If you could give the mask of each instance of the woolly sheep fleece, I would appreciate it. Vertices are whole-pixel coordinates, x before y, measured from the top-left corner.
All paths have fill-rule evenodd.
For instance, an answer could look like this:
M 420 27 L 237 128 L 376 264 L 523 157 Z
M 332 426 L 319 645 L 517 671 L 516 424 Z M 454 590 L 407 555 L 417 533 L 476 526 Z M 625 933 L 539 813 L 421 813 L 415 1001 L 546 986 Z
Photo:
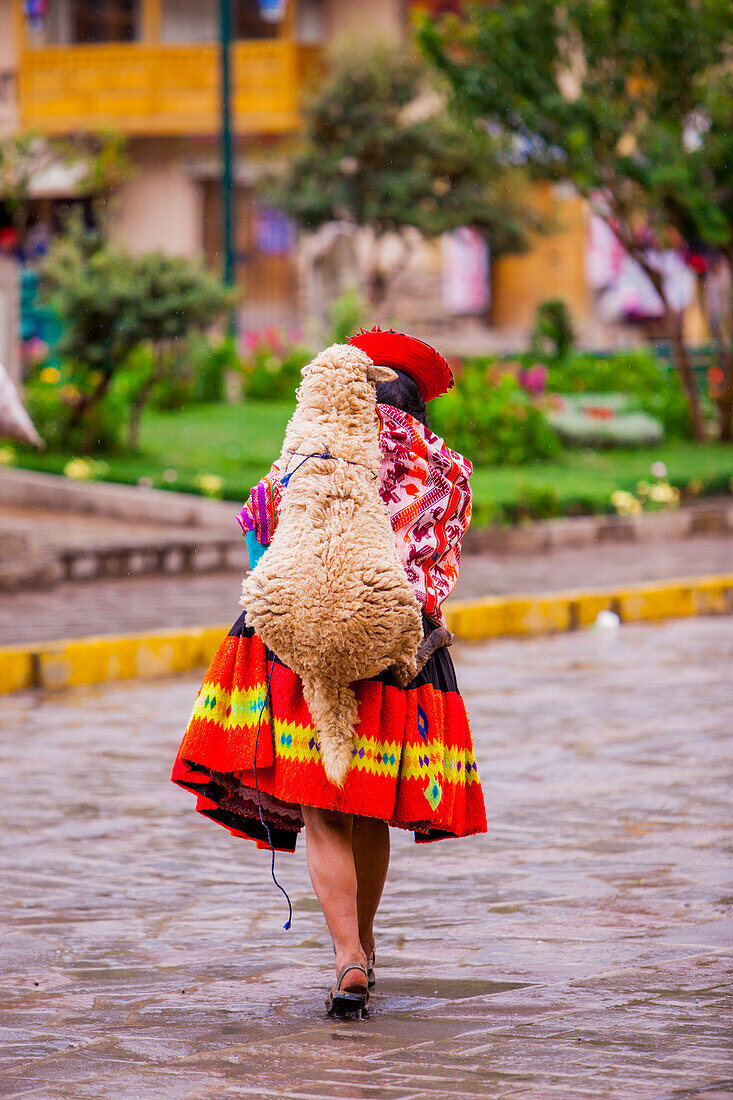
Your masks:
M 246 622 L 273 652 L 301 678 L 304 696 L 319 735 L 320 751 L 327 778 L 342 788 L 351 764 L 358 705 L 350 683 L 374 676 L 393 664 L 400 683 L 407 684 L 416 674 L 415 655 L 422 637 L 421 611 L 397 553 L 389 515 L 378 493 L 380 458 L 375 411 L 375 382 L 395 378 L 390 368 L 375 366 L 367 355 L 351 345 L 331 345 L 303 369 L 296 409 L 287 427 L 280 468 L 293 474 L 282 496 L 279 521 L 270 547 L 243 582 L 241 604 L 246 610 Z M 298 458 L 327 451 L 335 458 Z

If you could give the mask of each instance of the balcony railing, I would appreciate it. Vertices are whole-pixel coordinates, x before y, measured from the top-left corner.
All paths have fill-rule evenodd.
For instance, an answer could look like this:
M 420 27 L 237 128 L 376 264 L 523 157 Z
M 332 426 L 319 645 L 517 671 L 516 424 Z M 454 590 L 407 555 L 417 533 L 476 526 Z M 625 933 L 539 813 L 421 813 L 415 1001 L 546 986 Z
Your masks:
M 58 134 L 109 128 L 132 135 L 214 134 L 218 126 L 219 63 L 215 44 L 190 45 L 138 43 L 25 48 L 20 59 L 19 102 L 21 123 L 25 128 Z M 233 120 L 237 133 L 288 133 L 297 127 L 300 84 L 304 74 L 313 68 L 313 52 L 289 40 L 237 42 L 233 48 Z

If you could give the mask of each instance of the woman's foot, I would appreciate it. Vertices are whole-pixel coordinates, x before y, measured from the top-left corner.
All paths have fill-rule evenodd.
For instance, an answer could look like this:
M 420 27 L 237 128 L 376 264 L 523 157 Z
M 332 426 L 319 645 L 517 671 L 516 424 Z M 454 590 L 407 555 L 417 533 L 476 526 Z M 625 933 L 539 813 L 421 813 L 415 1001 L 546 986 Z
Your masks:
M 325 1003 L 328 1015 L 333 1017 L 362 1019 L 368 1015 L 369 992 L 367 986 L 367 974 L 366 967 L 356 960 L 349 960 L 337 975 L 336 982 L 326 995 Z
M 356 954 L 352 952 L 342 956 L 337 953 L 336 962 L 337 983 L 339 988 L 348 991 L 365 991 L 368 986 L 368 958 L 363 952 Z M 343 970 L 351 961 L 356 965 L 350 969 Z

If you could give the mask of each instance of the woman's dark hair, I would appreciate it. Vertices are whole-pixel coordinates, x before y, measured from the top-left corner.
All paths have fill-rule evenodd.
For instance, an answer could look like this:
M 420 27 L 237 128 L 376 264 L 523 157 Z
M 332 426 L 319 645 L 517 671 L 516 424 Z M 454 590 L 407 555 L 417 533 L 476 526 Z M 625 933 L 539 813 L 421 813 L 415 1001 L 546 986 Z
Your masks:
M 428 422 L 425 402 L 417 384 L 411 377 L 401 370 L 396 370 L 397 377 L 394 381 L 386 382 L 380 382 L 376 384 L 376 397 L 378 403 L 390 405 L 407 413 L 422 423 L 427 426 Z

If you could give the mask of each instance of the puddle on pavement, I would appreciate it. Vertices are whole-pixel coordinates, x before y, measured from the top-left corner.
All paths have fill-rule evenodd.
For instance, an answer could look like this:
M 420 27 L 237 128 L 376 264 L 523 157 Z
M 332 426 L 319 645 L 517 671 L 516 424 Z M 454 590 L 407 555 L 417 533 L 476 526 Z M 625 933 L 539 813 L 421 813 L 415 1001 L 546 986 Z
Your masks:
M 467 980 L 439 979 L 419 979 L 379 978 L 379 993 L 397 995 L 401 997 L 419 997 L 428 999 L 457 1000 L 477 996 L 487 996 L 524 987 L 532 983 L 520 982 L 498 982 Z

